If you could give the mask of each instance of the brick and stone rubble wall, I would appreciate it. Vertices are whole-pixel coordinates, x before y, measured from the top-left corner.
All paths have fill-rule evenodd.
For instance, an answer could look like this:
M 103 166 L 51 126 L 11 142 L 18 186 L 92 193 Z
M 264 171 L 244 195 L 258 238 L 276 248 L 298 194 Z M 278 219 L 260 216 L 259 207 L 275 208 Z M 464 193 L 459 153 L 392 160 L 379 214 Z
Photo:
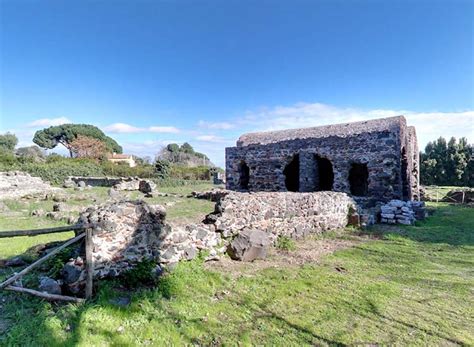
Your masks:
M 316 191 L 318 178 L 317 157 L 329 160 L 332 166 L 334 177 L 332 191 L 350 193 L 349 173 L 353 164 L 366 164 L 368 173 L 368 187 L 366 196 L 370 198 L 368 203 L 379 201 L 388 201 L 392 199 L 410 199 L 416 197 L 417 182 L 419 178 L 410 173 L 415 171 L 417 157 L 415 129 L 407 129 L 405 117 L 395 117 L 372 121 L 305 129 L 288 130 L 277 132 L 250 134 L 241 136 L 236 147 L 226 148 L 226 188 L 230 190 L 242 190 L 239 180 L 242 162 L 249 167 L 248 191 L 286 191 L 284 169 L 298 154 L 299 160 L 299 192 Z M 403 195 L 402 168 L 402 147 L 406 148 L 408 159 L 407 175 L 410 188 L 408 196 Z
M 401 198 L 400 169 L 400 138 L 397 132 L 382 131 L 374 133 L 365 133 L 346 138 L 334 137 L 315 139 L 294 140 L 265 145 L 251 145 L 247 147 L 236 147 L 226 148 L 226 188 L 232 190 L 239 190 L 239 164 L 244 161 L 249 167 L 250 177 L 248 187 L 250 191 L 286 191 L 284 170 L 286 166 L 293 158 L 296 153 L 300 155 L 300 188 L 309 192 L 314 184 L 316 170 L 315 156 L 317 155 L 330 161 L 333 168 L 334 178 L 333 191 L 350 193 L 349 174 L 352 163 L 367 164 L 368 174 L 368 195 L 378 200 L 389 200 L 395 198 Z
M 411 162 L 409 175 L 410 179 L 411 196 L 410 197 L 411 200 L 420 201 L 420 175 L 419 150 L 417 141 L 416 130 L 413 126 L 407 127 L 408 141 L 408 154 L 409 152 Z
M 93 254 L 95 277 L 115 276 L 127 270 L 143 259 L 154 259 L 160 256 L 161 244 L 166 234 L 170 232 L 170 227 L 165 222 L 165 209 L 159 205 L 149 205 L 142 201 L 122 201 L 118 202 L 110 202 L 103 205 L 92 207 L 81 214 L 78 223 L 95 224 L 93 229 L 92 238 L 94 246 Z
M 166 211 L 161 205 L 149 205 L 142 201 L 125 201 L 109 202 L 102 205 L 91 207 L 81 214 L 78 223 L 94 224 L 92 235 L 93 246 L 94 276 L 98 278 L 116 276 L 131 268 L 144 259 L 151 259 L 161 264 L 172 264 L 182 260 L 194 259 L 201 251 L 207 251 L 210 257 L 215 257 L 226 252 L 227 247 L 234 237 L 245 230 L 254 229 L 266 232 L 273 242 L 280 234 L 293 238 L 300 238 L 312 233 L 319 233 L 344 227 L 348 224 L 349 216 L 357 211 L 357 207 L 353 199 L 346 194 L 333 192 L 301 193 L 245 193 L 231 192 L 216 203 L 215 211 L 207 216 L 205 222 L 173 227 L 165 221 Z M 84 284 L 85 274 L 83 261 L 75 259 L 66 265 L 67 274 L 78 273 L 68 285 L 71 289 Z
M 282 192 L 269 192 L 246 193 L 232 192 L 227 195 L 216 204 L 216 212 L 208 217 L 216 232 L 222 235 L 222 239 L 230 239 L 246 229 L 254 229 L 268 232 L 273 240 L 281 235 L 293 238 L 300 238 L 312 233 L 318 233 L 347 226 L 349 216 L 357 211 L 357 206 L 353 199 L 345 193 L 329 192 L 302 193 Z
M 10 171 L 6 172 L 0 172 L 0 200 L 7 199 L 16 199 L 24 197 L 39 197 L 43 198 L 49 194 L 62 191 L 60 188 L 52 187 L 49 183 L 44 181 L 39 177 L 32 176 L 27 173 L 19 171 Z
M 77 186 L 81 184 L 80 182 L 87 186 L 98 187 L 112 187 L 118 190 L 123 190 L 127 191 L 140 190 L 140 184 L 146 182 L 154 187 L 156 186 L 151 180 L 143 179 L 136 177 L 87 177 L 71 176 L 66 179 L 64 183 L 64 187 L 72 187 Z

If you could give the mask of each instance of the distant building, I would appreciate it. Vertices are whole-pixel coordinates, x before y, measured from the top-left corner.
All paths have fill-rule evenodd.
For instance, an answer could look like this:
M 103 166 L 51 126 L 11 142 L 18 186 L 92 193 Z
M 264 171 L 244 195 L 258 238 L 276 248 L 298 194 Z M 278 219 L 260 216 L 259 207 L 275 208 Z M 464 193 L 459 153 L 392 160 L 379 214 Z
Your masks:
M 134 167 L 137 165 L 135 160 L 133 156 L 131 155 L 121 154 L 113 153 L 113 154 L 109 156 L 108 160 L 111 162 L 116 163 L 127 163 L 130 167 Z

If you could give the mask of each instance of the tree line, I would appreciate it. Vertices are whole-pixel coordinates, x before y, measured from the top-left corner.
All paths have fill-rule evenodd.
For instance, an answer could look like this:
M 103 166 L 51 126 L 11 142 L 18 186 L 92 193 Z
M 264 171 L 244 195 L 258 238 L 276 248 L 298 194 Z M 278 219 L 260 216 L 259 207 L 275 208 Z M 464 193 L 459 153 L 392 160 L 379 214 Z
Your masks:
M 458 142 L 454 136 L 448 142 L 443 136 L 436 140 L 427 144 L 423 152 L 420 153 L 420 180 L 422 185 L 465 186 L 474 187 L 474 146 L 468 143 L 467 138 L 461 137 Z

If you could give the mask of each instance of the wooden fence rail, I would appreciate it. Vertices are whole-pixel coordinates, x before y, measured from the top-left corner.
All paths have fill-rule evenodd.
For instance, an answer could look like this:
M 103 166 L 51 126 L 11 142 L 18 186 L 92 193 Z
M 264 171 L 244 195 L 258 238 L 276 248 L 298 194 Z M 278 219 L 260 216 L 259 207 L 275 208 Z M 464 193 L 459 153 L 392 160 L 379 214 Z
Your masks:
M 76 224 L 78 225 L 64 226 L 56 227 L 31 230 L 25 230 L 3 231 L 0 232 L 0 238 L 6 238 L 20 236 L 34 236 L 44 234 L 63 232 L 87 229 L 88 225 Z
M 65 242 L 51 251 L 46 255 L 29 265 L 21 271 L 8 278 L 0 284 L 0 290 L 2 289 L 31 294 L 49 300 L 60 300 L 72 302 L 82 302 L 84 299 L 68 296 L 60 295 L 54 295 L 26 288 L 19 287 L 12 285 L 17 280 L 55 255 L 65 248 L 86 237 L 86 275 L 87 277 L 85 295 L 87 300 L 92 296 L 93 284 L 92 280 L 93 276 L 94 266 L 92 258 L 93 247 L 92 236 L 92 231 L 93 225 L 82 225 L 81 224 L 68 226 L 30 230 L 26 230 L 6 231 L 0 232 L 0 238 L 22 236 L 30 236 L 53 233 L 61 232 L 82 230 L 83 232 Z

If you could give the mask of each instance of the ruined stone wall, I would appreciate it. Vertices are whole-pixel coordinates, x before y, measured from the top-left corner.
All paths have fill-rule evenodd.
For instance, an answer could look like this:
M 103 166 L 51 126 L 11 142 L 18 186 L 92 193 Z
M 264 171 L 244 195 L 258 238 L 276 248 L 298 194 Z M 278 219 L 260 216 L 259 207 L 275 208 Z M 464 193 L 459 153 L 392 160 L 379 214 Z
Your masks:
M 300 238 L 312 233 L 318 233 L 347 226 L 349 216 L 357 210 L 357 206 L 352 198 L 345 193 L 329 192 L 302 193 L 276 192 L 241 193 L 232 192 L 221 199 L 216 205 L 216 214 L 209 216 L 217 233 L 221 234 L 224 240 L 230 239 L 246 229 L 255 229 L 269 233 L 273 241 L 280 235 L 296 238 Z
M 140 190 L 140 184 L 146 183 L 153 187 L 152 189 L 157 186 L 150 180 L 144 179 L 137 177 L 81 177 L 71 176 L 66 179 L 64 183 L 64 187 L 72 187 L 79 186 L 82 184 L 86 186 L 99 187 L 112 187 L 118 190 L 132 191 L 136 190 Z
M 302 193 L 246 193 L 230 192 L 215 204 L 215 212 L 208 215 L 203 223 L 170 226 L 165 220 L 166 212 L 161 205 L 149 205 L 142 201 L 123 201 L 111 202 L 89 208 L 79 216 L 78 223 L 95 224 L 92 232 L 94 271 L 95 278 L 116 276 L 131 268 L 144 259 L 151 259 L 162 265 L 173 264 L 181 260 L 189 260 L 194 258 L 202 251 L 206 251 L 211 258 L 225 253 L 230 242 L 243 231 L 251 229 L 268 233 L 270 239 L 273 243 L 280 234 L 293 238 L 300 238 L 312 233 L 318 233 L 345 227 L 348 223 L 348 217 L 358 209 L 354 201 L 348 194 L 332 192 Z M 65 282 L 71 292 L 82 290 L 85 278 L 84 253 L 67 263 L 63 274 Z
M 61 191 L 61 188 L 52 187 L 48 182 L 44 182 L 41 178 L 32 176 L 27 173 L 19 171 L 11 171 L 7 172 L 0 172 L 0 200 L 7 199 L 16 199 L 24 197 L 38 197 L 43 198 L 48 194 Z
M 115 276 L 128 269 L 143 259 L 154 259 L 160 256 L 160 245 L 170 228 L 165 222 L 165 211 L 163 207 L 149 205 L 142 201 L 121 201 L 90 208 L 81 214 L 78 223 L 95 224 L 93 231 L 93 241 L 94 247 L 93 251 L 94 273 L 96 277 Z
M 349 138 L 334 137 L 319 139 L 294 140 L 265 145 L 251 145 L 247 147 L 234 147 L 226 149 L 226 172 L 227 189 L 234 190 L 239 190 L 239 164 L 242 160 L 250 167 L 250 178 L 248 187 L 250 191 L 286 191 L 284 170 L 295 154 L 299 153 L 300 159 L 300 191 L 312 191 L 317 177 L 317 165 L 314 159 L 316 155 L 328 159 L 332 164 L 334 177 L 333 191 L 350 193 L 349 174 L 352 163 L 367 164 L 368 174 L 368 195 L 379 200 L 388 200 L 401 197 L 400 170 L 400 139 L 398 133 L 385 131 L 381 132 L 360 134 Z
M 408 145 L 411 161 L 410 171 L 409 174 L 410 178 L 411 196 L 411 200 L 420 201 L 420 174 L 419 151 L 415 127 L 411 126 L 407 127 L 408 137 Z
M 317 157 L 329 160 L 332 166 L 333 176 L 332 191 L 351 193 L 349 173 L 353 164 L 366 164 L 368 175 L 366 196 L 372 201 L 388 201 L 392 199 L 411 199 L 411 188 L 404 197 L 403 191 L 401 147 L 405 147 L 408 156 L 406 172 L 412 172 L 415 166 L 413 149 L 416 145 L 416 135 L 413 130 L 407 131 L 405 117 L 395 117 L 386 119 L 335 126 L 291 130 L 278 132 L 250 134 L 241 136 L 236 147 L 226 148 L 226 188 L 230 190 L 243 190 L 239 181 L 239 165 L 244 162 L 249 166 L 249 178 L 248 191 L 287 191 L 284 169 L 298 154 L 299 168 L 299 192 L 321 191 L 318 185 L 320 181 Z M 416 187 L 416 179 L 405 173 L 410 187 Z
M 72 182 L 77 185 L 80 181 L 84 182 L 87 186 L 98 187 L 112 187 L 121 182 L 124 178 L 116 177 L 89 177 L 75 176 L 71 176 L 65 181 L 68 182 Z

